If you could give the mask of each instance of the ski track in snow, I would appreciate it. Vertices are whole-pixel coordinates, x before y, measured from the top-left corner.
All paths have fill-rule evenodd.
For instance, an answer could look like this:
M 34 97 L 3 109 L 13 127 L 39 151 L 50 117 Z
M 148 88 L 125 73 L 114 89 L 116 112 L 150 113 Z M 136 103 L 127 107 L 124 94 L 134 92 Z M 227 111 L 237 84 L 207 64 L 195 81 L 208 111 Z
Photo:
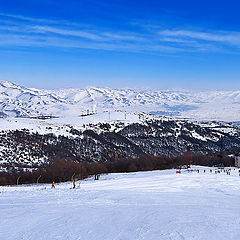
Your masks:
M 80 181 L 81 189 L 71 189 L 71 182 L 57 184 L 55 189 L 51 189 L 51 184 L 24 185 L 5 187 L 0 187 L 0 214 L 1 218 L 0 229 L 0 240 L 38 240 L 42 239 L 61 240 L 83 240 L 87 239 L 102 240 L 128 240 L 141 239 L 156 240 L 240 240 L 240 177 L 237 170 L 232 170 L 230 175 L 223 173 L 217 174 L 209 172 L 209 168 L 205 168 L 207 172 L 203 172 L 203 167 L 193 167 L 200 169 L 200 173 L 195 172 L 189 173 L 184 170 L 181 174 L 176 174 L 174 170 L 102 175 L 98 182 L 91 179 Z

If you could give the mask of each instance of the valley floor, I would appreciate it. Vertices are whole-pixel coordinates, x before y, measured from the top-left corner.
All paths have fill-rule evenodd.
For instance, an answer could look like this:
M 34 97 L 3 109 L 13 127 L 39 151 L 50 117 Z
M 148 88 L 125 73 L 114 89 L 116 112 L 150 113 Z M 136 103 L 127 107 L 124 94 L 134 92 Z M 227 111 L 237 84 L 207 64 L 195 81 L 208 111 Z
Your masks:
M 56 189 L 52 189 L 49 184 L 17 186 L 9 187 L 0 187 L 0 239 L 5 240 L 81 240 L 133 240 L 137 239 L 158 240 L 240 240 L 240 177 L 237 169 L 231 171 L 231 176 L 223 172 L 218 174 L 210 173 L 210 168 L 194 167 L 199 169 L 200 173 L 183 170 L 181 174 L 176 174 L 176 170 L 171 170 L 122 174 L 111 174 L 103 176 L 97 181 L 90 179 L 80 182 L 81 188 L 71 189 L 71 182 L 56 185 Z M 206 169 L 205 174 L 202 169 Z

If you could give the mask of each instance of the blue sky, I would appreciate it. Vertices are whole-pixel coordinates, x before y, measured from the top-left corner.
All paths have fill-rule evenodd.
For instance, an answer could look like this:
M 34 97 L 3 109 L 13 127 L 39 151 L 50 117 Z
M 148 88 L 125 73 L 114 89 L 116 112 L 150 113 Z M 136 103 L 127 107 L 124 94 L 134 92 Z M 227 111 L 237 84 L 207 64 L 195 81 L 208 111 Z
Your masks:
M 128 87 L 133 88 L 173 89 L 177 88 L 199 90 L 236 90 L 240 88 L 240 18 L 239 13 L 240 5 L 239 1 L 218 1 L 204 0 L 198 1 L 170 0 L 166 1 L 104 0 L 40 0 L 0 0 L 0 79 L 9 81 L 29 87 L 44 88 L 82 87 L 91 86 L 122 88 Z

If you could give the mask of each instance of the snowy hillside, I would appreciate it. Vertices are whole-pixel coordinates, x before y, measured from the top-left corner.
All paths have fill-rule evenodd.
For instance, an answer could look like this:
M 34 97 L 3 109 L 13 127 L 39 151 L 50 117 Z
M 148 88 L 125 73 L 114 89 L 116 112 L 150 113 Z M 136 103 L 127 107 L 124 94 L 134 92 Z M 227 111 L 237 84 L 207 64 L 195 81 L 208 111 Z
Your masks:
M 180 91 L 140 91 L 129 89 L 119 89 L 97 88 L 92 87 L 84 89 L 41 90 L 22 87 L 5 81 L 0 81 L 0 116 L 22 116 L 35 117 L 43 115 L 60 117 L 84 115 L 97 112 L 102 112 L 105 110 L 115 111 L 113 110 L 121 110 L 139 112 L 141 111 L 181 118 L 188 118 L 198 120 L 214 120 L 235 121 L 239 121 L 240 105 L 240 91 L 222 91 L 202 92 Z
M 181 155 L 188 151 L 201 154 L 214 153 L 221 151 L 221 145 L 223 150 L 233 153 L 240 147 L 240 127 L 236 124 L 216 122 L 209 123 L 207 122 L 192 122 L 145 114 L 127 114 L 123 112 L 111 112 L 111 118 L 121 117 L 121 121 L 114 120 L 100 121 L 109 113 L 91 115 L 81 118 L 61 118 L 42 120 L 38 119 L 12 118 L 0 119 L 0 169 L 23 168 L 35 168 L 44 163 L 48 162 L 52 159 L 59 158 L 67 160 L 94 162 L 101 162 L 114 161 L 123 158 L 135 158 L 144 155 L 150 155 L 157 156 L 162 155 L 173 157 Z M 68 124 L 63 123 L 67 120 Z
M 124 174 L 112 174 L 101 176 L 99 181 L 87 180 L 76 183 L 81 183 L 80 189 L 71 189 L 71 182 L 57 184 L 56 189 L 51 189 L 49 184 L 30 185 L 10 187 L 0 187 L 0 195 L 1 199 L 0 208 L 1 221 L 0 234 L 0 239 L 9 240 L 21 239 L 25 240 L 34 239 L 71 240 L 81 239 L 108 240 L 120 240 L 124 239 L 139 240 L 147 239 L 156 240 L 240 240 L 240 193 L 239 184 L 240 178 L 237 170 L 232 170 L 230 176 L 223 172 L 216 174 L 208 168 L 198 167 L 192 167 L 200 169 L 200 173 L 184 171 L 180 174 L 176 174 L 174 170 L 143 172 Z

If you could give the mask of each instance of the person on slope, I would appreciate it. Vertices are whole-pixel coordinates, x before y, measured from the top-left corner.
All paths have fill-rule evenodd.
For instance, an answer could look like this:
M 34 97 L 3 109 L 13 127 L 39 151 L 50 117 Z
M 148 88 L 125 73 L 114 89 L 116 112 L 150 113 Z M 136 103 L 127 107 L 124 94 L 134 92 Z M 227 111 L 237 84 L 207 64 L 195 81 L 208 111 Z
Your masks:
M 50 187 L 55 189 L 55 182 L 53 180 L 52 185 L 52 187 Z
M 73 180 L 73 189 L 77 188 L 76 187 L 76 183 L 74 179 Z

